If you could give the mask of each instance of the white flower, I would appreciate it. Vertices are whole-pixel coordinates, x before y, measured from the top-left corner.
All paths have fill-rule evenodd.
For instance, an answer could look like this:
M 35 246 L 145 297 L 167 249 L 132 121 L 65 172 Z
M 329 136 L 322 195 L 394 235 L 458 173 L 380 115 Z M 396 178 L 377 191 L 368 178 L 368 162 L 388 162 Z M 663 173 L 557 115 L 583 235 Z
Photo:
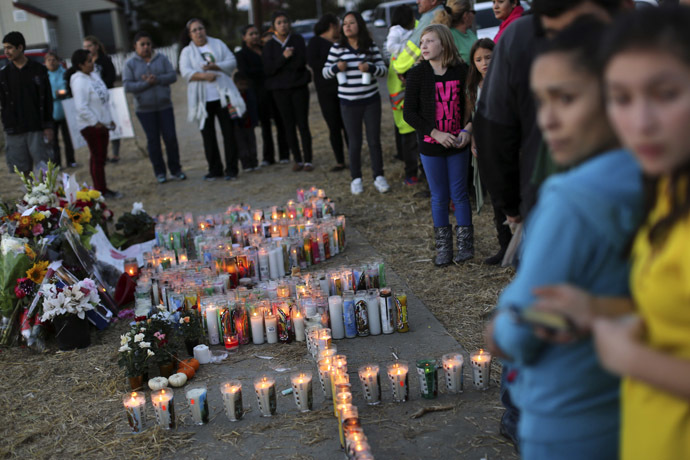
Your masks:
M 132 214 L 146 213 L 141 202 L 134 202 L 133 205 L 131 213 Z
M 127 345 L 130 339 L 130 337 L 129 336 L 125 334 L 126 335 L 121 335 L 121 344 L 122 346 Z
M 185 322 L 184 316 L 183 318 L 182 316 L 179 320 L 180 325 L 181 324 L 184 324 Z
M 140 348 L 150 348 L 151 344 L 150 342 L 140 342 L 139 344 Z
M 146 330 L 146 329 L 142 327 L 141 329 L 140 327 L 140 332 L 145 332 Z
M 131 349 L 128 345 L 124 345 L 119 348 L 119 352 L 127 352 L 131 351 Z
M 143 333 L 139 333 L 134 336 L 134 341 L 135 343 L 143 341 L 145 336 Z
M 150 357 L 155 355 L 154 351 L 153 353 L 149 348 L 147 351 L 147 356 Z

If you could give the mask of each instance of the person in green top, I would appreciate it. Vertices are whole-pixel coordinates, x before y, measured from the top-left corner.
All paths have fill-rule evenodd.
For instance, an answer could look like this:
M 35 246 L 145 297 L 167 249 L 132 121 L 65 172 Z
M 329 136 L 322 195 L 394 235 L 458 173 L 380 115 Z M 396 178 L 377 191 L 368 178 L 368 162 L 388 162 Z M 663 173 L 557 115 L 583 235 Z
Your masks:
M 443 24 L 450 28 L 455 44 L 463 61 L 470 64 L 470 51 L 473 45 L 477 40 L 477 36 L 472 27 L 475 17 L 476 11 L 473 9 L 471 0 L 448 0 L 444 8 L 438 11 L 431 23 Z

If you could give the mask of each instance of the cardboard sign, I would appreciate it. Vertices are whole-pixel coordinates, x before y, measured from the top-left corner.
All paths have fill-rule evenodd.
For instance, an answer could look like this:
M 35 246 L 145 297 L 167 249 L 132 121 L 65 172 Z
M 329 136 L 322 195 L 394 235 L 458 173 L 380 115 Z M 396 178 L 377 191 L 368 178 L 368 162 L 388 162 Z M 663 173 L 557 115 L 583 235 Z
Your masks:
M 111 140 L 134 137 L 134 130 L 124 89 L 123 87 L 109 89 L 110 97 L 109 103 L 111 117 L 117 127 L 113 130 L 109 131 L 109 139 Z M 76 117 L 77 115 L 74 106 L 74 102 L 72 98 L 68 98 L 61 101 L 69 129 L 72 142 L 75 149 L 81 148 L 87 145 L 85 140 L 79 131 Z

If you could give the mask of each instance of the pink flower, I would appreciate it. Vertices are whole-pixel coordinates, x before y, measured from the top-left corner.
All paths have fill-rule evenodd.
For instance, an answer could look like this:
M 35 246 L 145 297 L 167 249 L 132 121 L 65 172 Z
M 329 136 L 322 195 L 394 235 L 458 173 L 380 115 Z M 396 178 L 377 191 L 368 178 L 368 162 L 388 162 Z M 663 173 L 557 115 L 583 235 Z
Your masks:
M 165 338 L 165 334 L 163 334 L 160 332 L 156 332 L 155 334 L 154 332 L 154 337 L 155 337 L 159 340 L 164 340 Z
M 34 225 L 32 229 L 32 234 L 35 236 L 41 235 L 44 231 L 44 230 L 43 226 L 39 223 L 38 223 Z

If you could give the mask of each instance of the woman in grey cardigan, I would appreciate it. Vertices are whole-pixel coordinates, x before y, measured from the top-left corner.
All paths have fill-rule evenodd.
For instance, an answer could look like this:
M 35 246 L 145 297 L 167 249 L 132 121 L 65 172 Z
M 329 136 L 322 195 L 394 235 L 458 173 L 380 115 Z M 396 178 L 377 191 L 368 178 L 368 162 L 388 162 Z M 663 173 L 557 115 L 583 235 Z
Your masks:
M 147 150 L 158 182 L 162 184 L 167 181 L 166 172 L 166 165 L 162 155 L 161 136 L 165 144 L 167 157 L 167 165 L 172 179 L 183 180 L 187 178 L 181 169 L 178 144 L 171 98 L 170 85 L 175 82 L 177 78 L 176 73 L 168 59 L 162 54 L 154 52 L 151 38 L 148 33 L 142 31 L 135 35 L 135 55 L 126 62 L 123 74 L 123 82 L 125 91 L 133 93 L 135 102 L 135 111 L 147 138 Z

